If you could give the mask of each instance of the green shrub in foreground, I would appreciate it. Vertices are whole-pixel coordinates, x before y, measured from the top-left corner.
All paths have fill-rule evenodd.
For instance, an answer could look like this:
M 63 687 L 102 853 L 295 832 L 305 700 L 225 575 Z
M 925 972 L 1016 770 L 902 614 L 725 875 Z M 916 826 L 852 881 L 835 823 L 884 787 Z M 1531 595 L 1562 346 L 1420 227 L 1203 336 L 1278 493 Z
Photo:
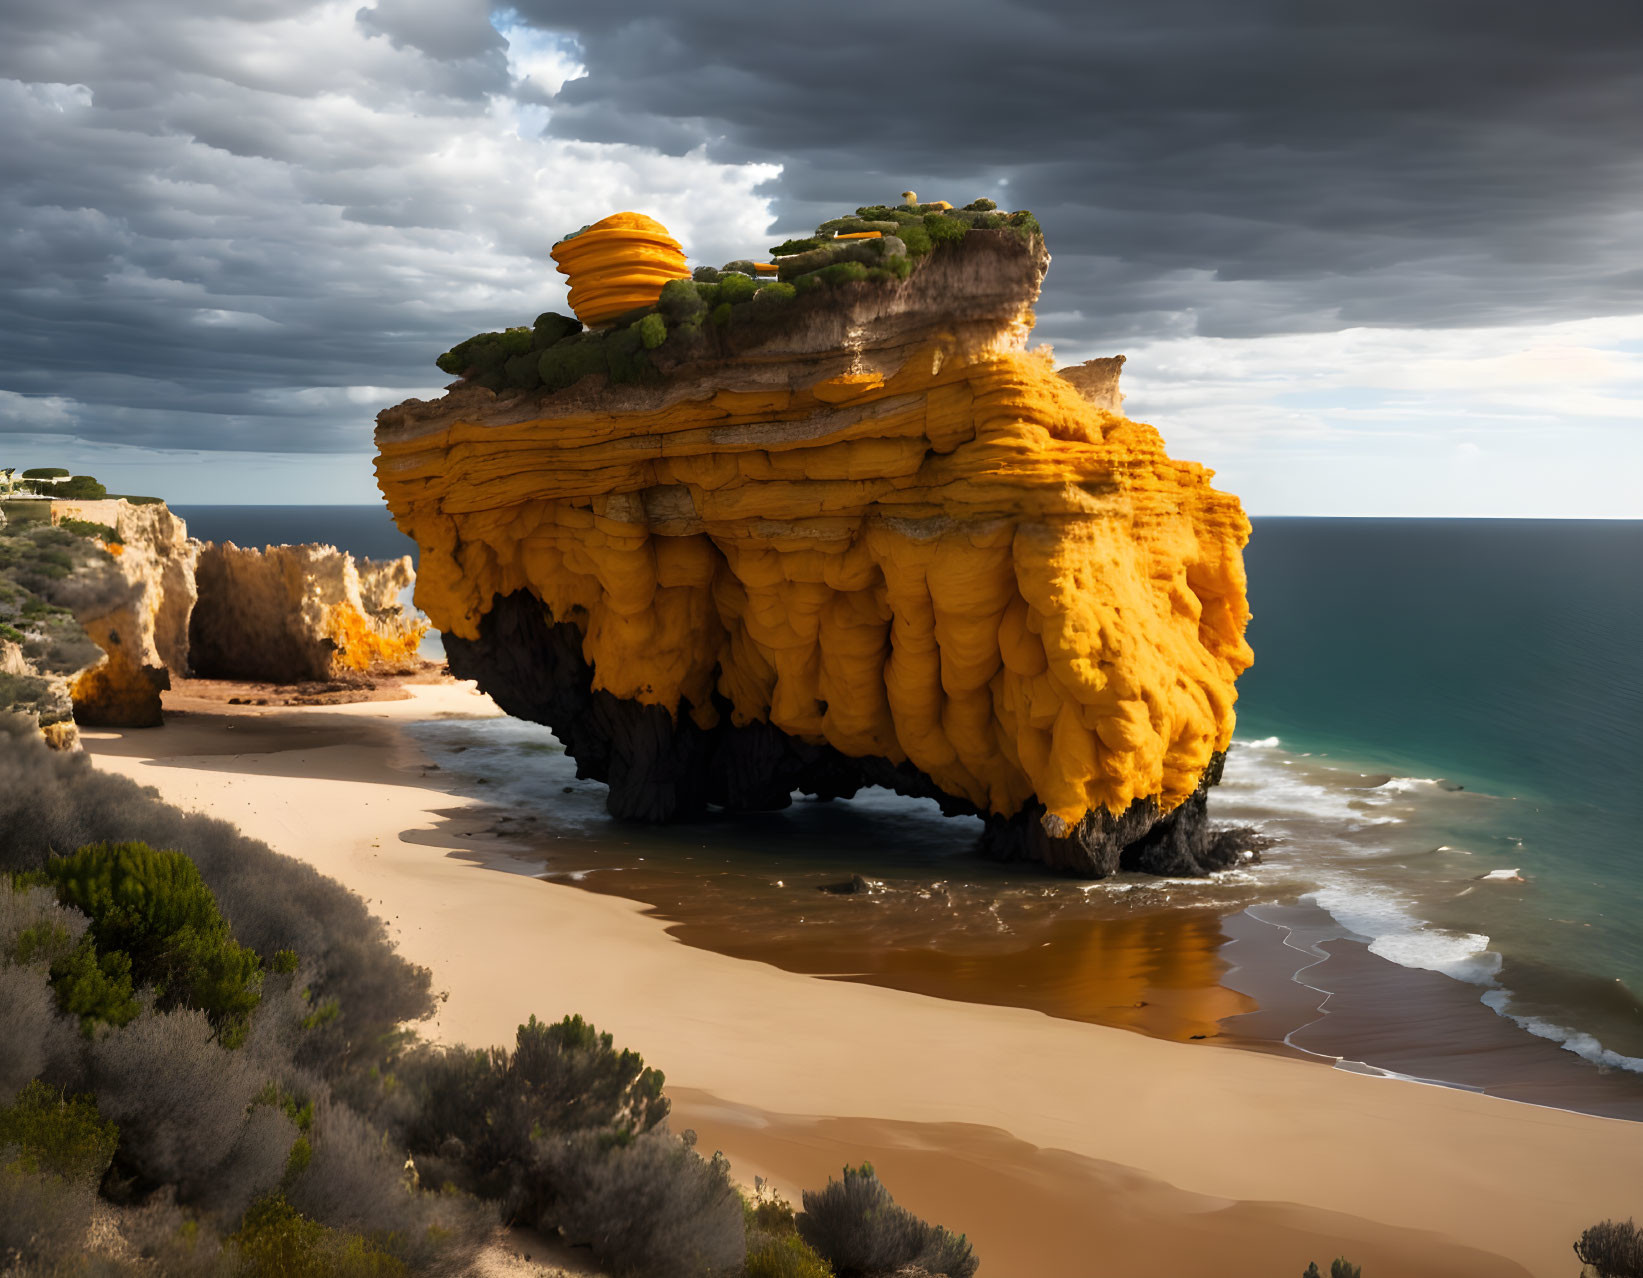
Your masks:
M 50 1173 L 66 1180 L 96 1184 L 110 1165 L 118 1142 L 118 1127 L 101 1116 L 93 1099 L 87 1096 L 70 1097 L 37 1079 L 29 1083 L 11 1105 L 0 1108 L 0 1149 L 11 1147 L 17 1151 L 17 1161 L 25 1171 Z
M 278 1195 L 257 1201 L 245 1214 L 240 1230 L 230 1237 L 239 1254 L 237 1273 L 242 1278 L 394 1278 L 407 1272 L 404 1264 L 395 1257 L 375 1248 L 361 1235 L 329 1229 L 307 1218 Z
M 745 1274 L 747 1278 L 833 1278 L 833 1270 L 817 1253 L 794 1233 L 781 1236 L 750 1237 Z
M 761 1178 L 755 1177 L 755 1198 L 743 1202 L 747 1245 L 746 1278 L 832 1278 L 833 1271 L 826 1261 L 797 1235 L 792 1206 Z
M 41 870 L 23 878 L 54 889 L 60 903 L 84 912 L 92 922 L 86 935 L 95 953 L 80 949 L 52 969 L 65 1009 L 95 1019 L 100 1004 L 120 1005 L 123 978 L 132 985 L 153 985 L 160 1008 L 191 1007 L 206 1012 L 225 1046 L 241 1042 L 261 997 L 261 959 L 235 941 L 194 861 L 178 851 L 160 851 L 142 843 L 88 844 L 68 856 L 51 856 Z M 111 1019 L 117 1024 L 130 1019 L 121 1008 Z

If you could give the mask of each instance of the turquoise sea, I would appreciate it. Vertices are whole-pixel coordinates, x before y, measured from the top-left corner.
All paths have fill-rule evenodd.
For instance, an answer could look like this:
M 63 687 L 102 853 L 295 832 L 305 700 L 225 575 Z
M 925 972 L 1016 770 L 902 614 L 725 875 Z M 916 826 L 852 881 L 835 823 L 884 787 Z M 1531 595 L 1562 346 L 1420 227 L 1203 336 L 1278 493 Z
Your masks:
M 742 932 L 723 946 L 751 953 L 776 936 L 811 936 L 834 907 L 790 887 L 863 872 L 884 884 L 873 905 L 877 944 L 951 948 L 961 933 L 987 945 L 1048 946 L 1045 919 L 1098 921 L 1125 910 L 1230 911 L 1274 900 L 1322 908 L 1340 935 L 1405 968 L 1435 971 L 1526 1029 L 1613 1071 L 1643 1071 L 1643 522 L 1267 518 L 1256 519 L 1248 559 L 1256 666 L 1240 681 L 1239 732 L 1211 812 L 1221 820 L 1254 824 L 1280 840 L 1260 866 L 1205 882 L 1110 881 L 1087 886 L 973 862 L 974 822 L 943 820 L 932 806 L 884 795 L 660 832 L 615 825 L 602 812 L 602 787 L 580 781 L 545 729 L 510 721 L 427 724 L 424 744 L 461 778 L 464 767 L 537 833 L 548 873 L 579 881 L 595 875 L 609 892 L 626 883 L 670 917 Z M 373 558 L 415 552 L 377 507 L 179 507 L 194 535 L 242 544 L 320 539 Z M 814 956 L 813 971 L 853 971 Z

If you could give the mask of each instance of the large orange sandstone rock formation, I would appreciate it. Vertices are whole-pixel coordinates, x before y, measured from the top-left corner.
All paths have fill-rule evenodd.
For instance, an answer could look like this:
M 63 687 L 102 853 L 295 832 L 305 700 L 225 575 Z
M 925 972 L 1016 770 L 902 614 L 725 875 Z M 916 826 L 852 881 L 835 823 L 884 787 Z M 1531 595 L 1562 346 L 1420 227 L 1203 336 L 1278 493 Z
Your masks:
M 1170 458 L 1156 429 L 1116 413 L 1116 365 L 1066 378 L 1026 339 L 1048 258 L 1034 222 L 911 208 L 826 225 L 781 286 L 706 271 L 604 333 L 571 335 L 550 315 L 534 389 L 530 361 L 478 367 L 437 402 L 410 401 L 379 415 L 379 482 L 398 525 L 422 547 L 417 602 L 444 633 L 453 671 L 475 678 L 511 713 L 551 724 L 585 774 L 607 781 L 615 814 L 665 820 L 714 804 L 734 808 L 785 806 L 794 790 L 834 797 L 876 783 L 989 818 L 983 850 L 1097 876 L 1121 866 L 1198 873 L 1236 860 L 1238 839 L 1209 831 L 1203 802 L 1233 731 L 1234 680 L 1250 661 L 1242 554 L 1250 527 L 1235 497 L 1214 490 L 1204 467 Z M 611 365 L 556 389 L 551 379 L 604 340 Z M 829 228 L 859 239 L 830 244 Z

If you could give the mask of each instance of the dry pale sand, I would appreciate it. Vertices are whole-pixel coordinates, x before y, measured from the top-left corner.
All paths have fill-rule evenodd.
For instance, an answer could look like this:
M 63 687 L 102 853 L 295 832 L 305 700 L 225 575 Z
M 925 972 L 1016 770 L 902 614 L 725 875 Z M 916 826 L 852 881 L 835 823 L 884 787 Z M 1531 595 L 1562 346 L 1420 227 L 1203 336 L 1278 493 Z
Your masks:
M 848 1160 L 871 1159 L 902 1202 L 973 1237 L 987 1278 L 1078 1278 L 1195 1271 L 1273 1278 L 1346 1253 L 1372 1278 L 1572 1274 L 1571 1240 L 1598 1218 L 1635 1216 L 1643 1202 L 1643 1133 L 1636 1125 L 1418 1084 L 1372 1078 L 1273 1055 L 1164 1041 L 1015 1008 L 967 1004 L 866 985 L 823 980 L 678 944 L 635 903 L 540 881 L 493 836 L 483 807 L 448 793 L 395 725 L 415 718 L 496 712 L 467 685 L 415 686 L 410 700 L 294 710 L 197 704 L 156 731 L 85 734 L 97 765 L 155 786 L 168 801 L 221 816 L 355 888 L 392 926 L 405 955 L 432 968 L 445 1000 L 430 1032 L 474 1044 L 507 1041 L 524 1017 L 580 1012 L 666 1070 L 680 1121 L 729 1154 L 742 1180 L 764 1173 L 792 1192 Z

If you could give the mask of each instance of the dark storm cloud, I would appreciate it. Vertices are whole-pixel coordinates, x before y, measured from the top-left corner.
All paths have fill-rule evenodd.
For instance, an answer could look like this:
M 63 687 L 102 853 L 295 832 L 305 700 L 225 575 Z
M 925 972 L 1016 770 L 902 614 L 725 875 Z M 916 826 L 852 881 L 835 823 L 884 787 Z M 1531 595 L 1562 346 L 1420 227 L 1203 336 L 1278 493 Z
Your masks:
M 344 387 L 363 384 L 426 386 L 444 380 L 428 363 L 448 339 L 431 307 L 421 306 L 396 255 L 443 267 L 454 289 L 480 272 L 442 247 L 441 237 L 473 219 L 460 199 L 399 180 L 418 149 L 413 117 L 478 115 L 487 95 L 508 87 L 505 47 L 481 3 L 387 0 L 356 26 L 345 17 L 328 32 L 304 21 L 317 6 L 247 2 L 198 6 L 149 0 L 114 7 L 74 0 L 46 5 L 25 0 L 0 25 L 0 281 L 0 425 L 19 433 L 42 429 L 153 447 L 311 451 L 367 449 L 369 408 L 345 403 Z
M 169 448 L 364 452 L 375 408 L 443 380 L 430 361 L 455 339 L 563 304 L 546 252 L 560 233 L 618 207 L 652 210 L 709 262 L 764 248 L 753 172 L 723 166 L 781 163 L 771 191 L 783 236 L 845 207 L 915 188 L 927 198 L 988 196 L 1039 213 L 1056 258 L 1039 330 L 1067 351 L 1174 334 L 1261 334 L 1375 325 L 1489 324 L 1635 312 L 1643 286 L 1637 119 L 1643 118 L 1643 27 L 1634 4 L 1387 4 L 1138 3 L 1132 6 L 838 0 L 830 6 L 629 0 L 619 5 L 530 0 L 494 12 L 489 0 L 382 0 L 355 10 L 306 0 L 12 0 L 0 21 L 0 428 Z M 560 86 L 553 49 L 570 48 L 587 73 Z
M 1455 325 L 1555 319 L 1635 310 L 1643 293 L 1639 121 L 1643 119 L 1643 19 L 1635 3 L 1463 5 L 1422 0 L 1349 6 L 1185 0 L 1113 3 L 836 3 L 806 6 L 645 0 L 606 6 L 520 0 L 527 21 L 576 38 L 588 73 L 561 92 L 549 129 L 564 136 L 688 148 L 706 139 L 716 157 L 778 159 L 787 166 L 777 188 L 784 229 L 799 228 L 844 203 L 891 198 L 909 184 L 926 198 L 986 195 L 1038 212 L 1057 258 L 1043 313 L 1081 313 L 1078 336 L 1113 338 L 1192 325 L 1203 334 L 1242 335 L 1366 324 Z

